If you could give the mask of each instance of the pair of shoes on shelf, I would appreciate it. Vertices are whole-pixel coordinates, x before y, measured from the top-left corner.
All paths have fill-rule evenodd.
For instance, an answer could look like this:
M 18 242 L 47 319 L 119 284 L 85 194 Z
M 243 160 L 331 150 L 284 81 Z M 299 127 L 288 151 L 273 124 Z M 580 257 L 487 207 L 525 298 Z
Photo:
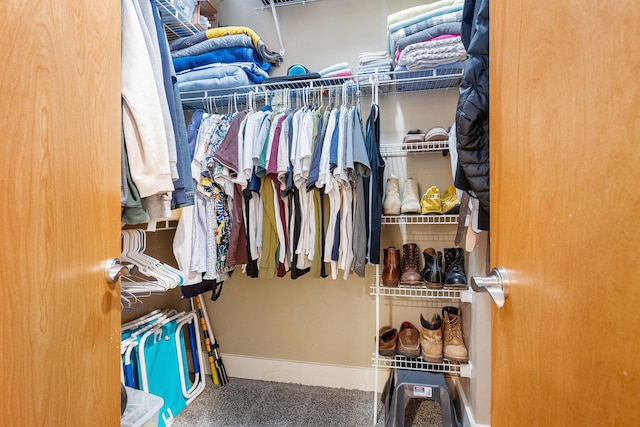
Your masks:
M 432 248 L 426 248 L 423 252 L 424 264 L 424 268 L 421 273 L 422 279 L 428 288 L 438 289 L 445 288 L 463 289 L 467 287 L 467 283 L 464 265 L 464 250 L 461 248 L 444 248 L 444 258 L 445 264 L 443 270 L 443 253 Z
M 459 212 L 460 202 L 457 196 L 455 186 L 448 186 L 442 196 L 438 187 L 436 186 L 430 186 L 422 196 L 419 202 L 422 214 L 458 214 Z
M 442 318 L 439 314 L 435 314 L 429 322 L 421 315 L 420 319 L 422 327 L 420 333 L 420 349 L 422 358 L 427 362 L 434 363 L 443 363 L 443 358 L 455 363 L 468 363 L 468 353 L 464 341 L 462 330 L 462 318 L 458 308 L 454 307 L 442 307 Z
M 383 215 L 395 215 L 416 213 L 419 214 L 421 210 L 419 196 L 419 188 L 417 180 L 410 178 L 406 178 L 402 200 L 400 197 L 400 187 L 398 177 L 392 176 L 387 180 L 383 205 Z
M 383 261 L 384 263 L 382 277 L 382 282 L 383 286 L 393 287 L 397 287 L 399 283 L 405 285 L 422 285 L 422 278 L 419 269 L 419 251 L 418 247 L 414 242 L 403 245 L 401 256 L 400 249 L 393 247 L 388 247 L 383 250 Z
M 438 126 L 434 126 L 425 133 L 419 129 L 413 129 L 407 132 L 403 139 L 403 145 L 435 141 L 448 141 L 449 135 L 446 129 L 442 127 Z
M 397 353 L 408 358 L 415 358 L 420 356 L 420 334 L 417 328 L 410 322 L 406 321 L 402 323 L 399 332 L 397 329 L 386 326 L 379 331 L 379 354 L 388 357 L 394 357 Z

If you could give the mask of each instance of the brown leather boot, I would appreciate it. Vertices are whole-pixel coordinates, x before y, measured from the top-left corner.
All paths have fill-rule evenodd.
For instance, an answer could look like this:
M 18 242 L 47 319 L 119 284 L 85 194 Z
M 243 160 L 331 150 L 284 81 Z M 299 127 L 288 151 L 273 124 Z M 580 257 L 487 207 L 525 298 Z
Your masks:
M 403 246 L 403 260 L 402 273 L 400 277 L 400 283 L 404 285 L 422 285 L 422 279 L 419 270 L 419 247 L 414 243 L 409 243 L 404 245 Z
M 394 247 L 390 247 L 383 250 L 384 256 L 383 258 L 384 264 L 382 276 L 382 280 L 383 286 L 393 287 L 397 287 L 400 276 L 400 250 Z
M 452 362 L 463 363 L 468 363 L 468 353 L 463 338 L 461 317 L 458 308 L 454 307 L 442 307 L 443 327 L 443 350 L 444 358 Z

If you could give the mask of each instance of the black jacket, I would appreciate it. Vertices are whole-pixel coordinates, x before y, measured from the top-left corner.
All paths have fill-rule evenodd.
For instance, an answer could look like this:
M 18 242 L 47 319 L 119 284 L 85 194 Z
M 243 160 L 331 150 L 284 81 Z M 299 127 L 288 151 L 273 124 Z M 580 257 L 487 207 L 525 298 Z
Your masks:
M 466 0 L 464 5 L 461 37 L 468 54 L 461 83 L 456 115 L 456 130 L 458 161 L 455 180 L 455 186 L 461 190 L 470 191 L 478 198 L 480 207 L 479 217 L 479 229 L 489 230 L 489 64 L 489 0 Z

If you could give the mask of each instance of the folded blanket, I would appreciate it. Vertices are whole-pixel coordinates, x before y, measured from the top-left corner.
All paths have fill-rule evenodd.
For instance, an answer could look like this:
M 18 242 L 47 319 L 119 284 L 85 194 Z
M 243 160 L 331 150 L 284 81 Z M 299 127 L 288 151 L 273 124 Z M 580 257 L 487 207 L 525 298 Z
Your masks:
M 411 25 L 402 28 L 390 33 L 391 39 L 396 39 L 411 35 L 428 28 L 441 24 L 455 22 L 462 22 L 463 10 L 458 10 L 453 12 L 437 15 L 431 18 L 423 20 Z
M 169 47 L 171 51 L 183 49 L 192 46 L 201 42 L 207 39 L 206 32 L 202 31 L 197 33 L 190 36 L 180 38 L 169 42 Z
M 443 40 L 457 37 L 461 37 L 459 33 L 455 34 L 444 34 L 425 40 L 421 40 L 417 42 L 411 44 L 415 44 L 421 42 L 433 42 L 439 40 Z M 398 61 L 400 57 L 403 50 L 400 50 L 396 52 L 395 60 Z
M 466 57 L 466 51 L 460 37 L 456 37 L 440 40 L 423 42 L 412 44 L 402 51 L 397 62 L 397 66 L 406 66 L 409 71 L 413 71 L 453 62 L 464 60 Z
M 247 27 L 235 26 L 230 26 L 228 27 L 219 27 L 206 30 L 207 37 L 210 38 L 236 34 L 245 34 L 251 37 L 254 43 L 254 46 L 262 58 L 266 61 L 279 67 L 283 59 L 282 55 L 269 50 L 257 34 L 251 29 Z
M 253 41 L 250 36 L 243 34 L 237 34 L 235 35 L 231 35 L 207 39 L 196 44 L 182 49 L 172 51 L 171 54 L 172 58 L 176 58 L 190 56 L 194 56 L 211 51 L 216 49 L 234 47 L 245 47 L 254 48 Z
M 226 64 L 238 62 L 253 62 L 269 74 L 270 68 L 269 63 L 263 61 L 258 54 L 253 48 L 239 47 L 231 47 L 233 48 L 218 49 L 199 55 L 173 59 L 175 71 L 178 72 L 214 63 L 226 63 Z
M 200 70 L 183 74 L 178 76 L 178 81 L 177 85 L 180 92 L 187 92 L 222 89 L 251 85 L 251 82 L 247 74 L 242 68 L 231 65 L 220 65 L 222 66 L 209 67 L 205 70 Z M 188 78 L 190 80 L 183 80 Z
M 189 81 L 213 78 L 217 77 L 227 67 L 239 68 L 244 71 L 251 82 L 255 84 L 259 84 L 269 77 L 268 73 L 260 68 L 255 63 L 243 62 L 237 62 L 239 63 L 223 64 L 211 64 L 183 71 L 177 74 L 177 83 L 183 83 Z
M 419 42 L 431 40 L 453 34 L 459 37 L 461 29 L 461 23 L 453 23 L 451 24 L 443 24 L 436 28 L 425 30 L 399 40 L 397 46 L 396 52 L 404 50 L 408 46 Z
M 387 21 L 387 28 L 394 24 L 398 22 L 404 21 L 409 19 L 440 8 L 457 4 L 463 4 L 465 0 L 442 0 L 429 4 L 421 5 L 399 11 L 388 16 Z
M 175 51 L 190 47 L 209 39 L 233 35 L 245 35 L 250 37 L 253 43 L 253 46 L 265 62 L 266 61 L 279 67 L 283 59 L 281 55 L 268 49 L 258 35 L 251 29 L 247 27 L 235 26 L 223 27 L 214 28 L 186 37 L 175 40 L 170 43 L 170 50 Z
M 388 33 L 391 33 L 418 23 L 425 20 L 431 19 L 435 17 L 463 10 L 463 3 L 453 5 L 444 7 L 431 11 L 425 13 L 411 18 L 403 21 L 398 22 L 393 24 L 388 27 Z

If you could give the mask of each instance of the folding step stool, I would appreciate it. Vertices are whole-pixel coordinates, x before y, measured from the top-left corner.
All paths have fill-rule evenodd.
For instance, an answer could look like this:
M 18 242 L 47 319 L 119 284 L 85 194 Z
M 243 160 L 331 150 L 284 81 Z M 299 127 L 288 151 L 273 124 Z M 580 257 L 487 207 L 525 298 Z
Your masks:
M 386 411 L 386 420 L 385 427 L 403 427 L 405 418 L 405 408 L 410 399 L 415 398 L 433 400 L 441 405 L 442 427 L 459 427 L 450 391 L 442 373 L 435 373 L 423 371 L 396 369 L 387 383 L 383 397 Z

